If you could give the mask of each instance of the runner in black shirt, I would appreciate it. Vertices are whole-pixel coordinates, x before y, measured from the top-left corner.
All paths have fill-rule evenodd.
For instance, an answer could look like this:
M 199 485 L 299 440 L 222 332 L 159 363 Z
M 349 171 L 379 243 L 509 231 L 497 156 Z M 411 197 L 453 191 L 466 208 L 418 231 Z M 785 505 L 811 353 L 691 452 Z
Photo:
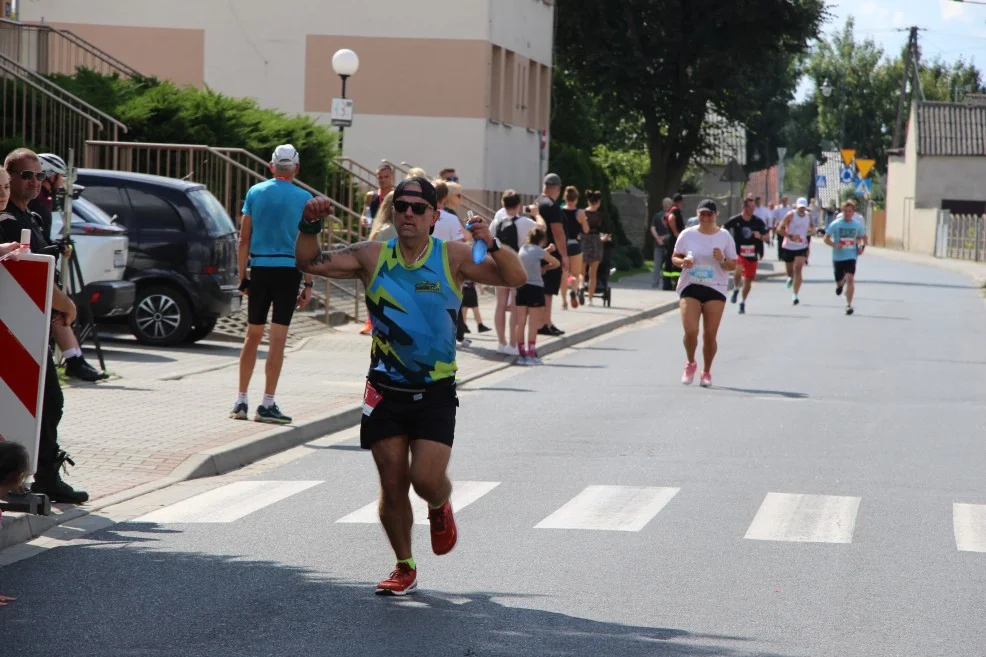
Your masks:
M 740 281 L 743 280 L 742 295 L 742 301 L 739 306 L 739 314 L 745 314 L 745 302 L 751 290 L 753 281 L 756 277 L 758 260 L 764 256 L 764 241 L 767 236 L 767 228 L 763 221 L 754 215 L 754 201 L 750 199 L 745 199 L 741 213 L 733 217 L 722 226 L 732 233 L 735 241 L 738 258 L 738 266 L 735 271 L 734 278 L 734 287 L 731 299 L 732 303 L 736 303 L 740 288 Z

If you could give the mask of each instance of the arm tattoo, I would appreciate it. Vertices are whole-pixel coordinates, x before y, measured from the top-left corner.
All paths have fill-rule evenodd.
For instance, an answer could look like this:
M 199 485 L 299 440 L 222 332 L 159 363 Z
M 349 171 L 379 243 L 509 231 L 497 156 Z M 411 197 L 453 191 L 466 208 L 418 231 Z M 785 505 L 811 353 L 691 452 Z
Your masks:
M 317 266 L 326 263 L 331 263 L 333 256 L 349 255 L 353 255 L 369 246 L 371 242 L 360 242 L 354 244 L 328 251 L 322 251 L 311 260 L 311 266 Z

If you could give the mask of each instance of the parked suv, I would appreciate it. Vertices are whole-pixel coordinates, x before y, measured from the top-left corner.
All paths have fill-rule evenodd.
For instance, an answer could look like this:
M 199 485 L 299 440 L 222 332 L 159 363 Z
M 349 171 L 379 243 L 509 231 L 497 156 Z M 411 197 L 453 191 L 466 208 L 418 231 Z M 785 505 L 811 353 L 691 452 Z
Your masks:
M 157 176 L 105 170 L 79 169 L 77 181 L 83 188 L 81 196 L 98 206 L 128 230 L 129 252 L 125 278 L 136 283 L 136 299 L 129 320 L 131 330 L 140 342 L 155 345 L 173 345 L 201 340 L 213 330 L 218 319 L 240 309 L 243 295 L 238 291 L 237 240 L 234 224 L 219 201 L 201 184 Z

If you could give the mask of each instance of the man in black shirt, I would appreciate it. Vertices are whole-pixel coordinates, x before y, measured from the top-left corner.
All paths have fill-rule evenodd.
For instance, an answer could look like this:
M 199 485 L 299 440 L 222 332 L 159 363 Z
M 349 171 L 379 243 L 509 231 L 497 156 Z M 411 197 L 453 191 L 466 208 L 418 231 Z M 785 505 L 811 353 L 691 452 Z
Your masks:
M 666 221 L 669 232 L 669 236 L 665 243 L 664 282 L 664 290 L 673 290 L 681 274 L 681 269 L 675 266 L 672 260 L 672 256 L 678 236 L 685 228 L 685 222 L 680 207 L 683 202 L 683 196 L 677 192 L 673 197 L 671 207 L 665 216 Z
M 672 199 L 666 197 L 663 201 L 663 211 L 655 214 L 651 220 L 650 232 L 654 240 L 654 263 L 652 289 L 660 287 L 663 277 L 663 267 L 665 260 L 665 247 L 669 234 L 669 230 L 666 217 L 673 204 Z
M 758 260 L 764 256 L 764 240 L 769 238 L 766 225 L 762 220 L 754 215 L 755 203 L 754 199 L 745 199 L 741 213 L 729 219 L 723 226 L 725 230 L 732 232 L 736 245 L 738 266 L 735 271 L 734 287 L 731 299 L 732 303 L 736 303 L 740 288 L 740 281 L 743 280 L 742 295 L 742 301 L 739 306 L 739 314 L 745 314 L 745 302 L 751 290 L 753 281 L 756 277 Z
M 548 245 L 555 244 L 556 249 L 555 254 L 561 261 L 562 267 L 545 272 L 543 276 L 545 299 L 545 325 L 537 332 L 542 335 L 560 336 L 565 333 L 553 324 L 552 317 L 553 298 L 558 295 L 561 285 L 561 277 L 569 275 L 569 259 L 567 249 L 567 240 L 564 227 L 564 215 L 557 203 L 562 191 L 562 180 L 557 174 L 551 173 L 544 177 L 542 195 L 538 197 L 536 204 L 539 216 L 547 226 Z
M 37 470 L 32 488 L 33 492 L 46 494 L 55 502 L 82 504 L 88 500 L 88 493 L 75 490 L 61 479 L 59 469 L 66 462 L 72 463 L 67 454 L 60 450 L 57 439 L 57 428 L 62 416 L 64 401 L 51 351 L 47 355 L 47 362 L 42 404 L 41 425 Z M 16 149 L 5 158 L 4 167 L 10 177 L 10 198 L 5 210 L 0 213 L 0 242 L 19 242 L 22 228 L 31 231 L 30 249 L 32 253 L 51 253 L 50 245 L 43 235 L 38 216 L 28 210 L 28 203 L 39 194 L 44 175 L 38 155 L 27 149 Z M 73 301 L 55 284 L 52 297 L 52 324 L 71 327 L 76 317 L 76 308 Z

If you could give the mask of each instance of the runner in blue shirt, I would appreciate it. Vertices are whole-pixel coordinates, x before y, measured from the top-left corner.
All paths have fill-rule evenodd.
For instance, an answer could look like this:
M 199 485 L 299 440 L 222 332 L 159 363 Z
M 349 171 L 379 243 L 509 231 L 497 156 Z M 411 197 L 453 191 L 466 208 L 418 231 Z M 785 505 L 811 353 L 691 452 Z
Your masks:
M 299 154 L 291 144 L 275 148 L 270 165 L 274 178 L 252 186 L 246 195 L 242 212 L 238 258 L 238 268 L 241 278 L 240 288 L 248 297 L 248 327 L 239 367 L 239 391 L 230 418 L 247 420 L 249 410 L 247 392 L 269 312 L 273 309 L 265 370 L 266 378 L 263 402 L 257 409 L 254 420 L 260 422 L 287 424 L 292 420 L 278 409 L 274 397 L 283 362 L 287 333 L 295 309 L 303 307 L 311 300 L 312 276 L 306 274 L 304 286 L 299 293 L 302 276 L 296 265 L 294 251 L 298 228 L 305 205 L 313 196 L 293 182 L 300 166 Z M 248 262 L 251 274 L 247 279 Z
M 833 249 L 834 276 L 837 284 L 836 294 L 841 295 L 845 287 L 847 305 L 845 311 L 846 315 L 852 315 L 854 311 L 852 304 L 854 293 L 854 278 L 858 256 L 862 254 L 867 242 L 865 225 L 855 218 L 856 203 L 850 199 L 843 204 L 843 211 L 826 229 L 825 243 Z

